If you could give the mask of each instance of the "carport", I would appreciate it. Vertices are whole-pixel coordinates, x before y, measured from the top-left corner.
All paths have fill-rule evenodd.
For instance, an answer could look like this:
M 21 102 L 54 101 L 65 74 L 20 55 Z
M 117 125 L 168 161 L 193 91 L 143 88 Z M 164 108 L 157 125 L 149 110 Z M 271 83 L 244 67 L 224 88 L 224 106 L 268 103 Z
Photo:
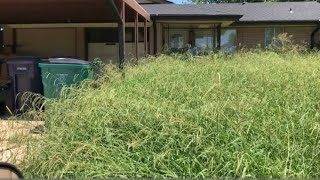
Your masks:
M 27 0 L 29 1 L 21 0 L 0 0 L 0 24 L 7 25 L 11 25 L 14 27 L 18 25 L 23 26 L 33 25 L 34 26 L 43 24 L 64 27 L 64 26 L 69 27 L 74 25 L 87 24 L 116 23 L 118 28 L 118 38 L 119 44 L 118 43 L 120 67 L 123 67 L 125 56 L 125 30 L 126 22 L 134 23 L 134 30 L 135 54 L 137 59 L 138 57 L 139 23 L 144 23 L 144 50 L 145 56 L 148 52 L 147 41 L 148 34 L 147 31 L 147 23 L 150 22 L 150 16 L 136 1 L 130 0 L 53 0 Z M 17 44 L 15 43 L 16 39 L 15 31 L 13 31 L 13 37 L 12 52 L 15 53 Z

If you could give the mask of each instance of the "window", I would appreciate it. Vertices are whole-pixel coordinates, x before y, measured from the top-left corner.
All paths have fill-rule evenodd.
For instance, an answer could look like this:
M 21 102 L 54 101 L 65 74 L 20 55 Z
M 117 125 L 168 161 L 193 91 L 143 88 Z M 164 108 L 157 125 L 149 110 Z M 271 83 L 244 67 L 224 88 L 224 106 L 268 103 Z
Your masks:
M 90 28 L 89 30 L 88 28 L 87 34 L 88 42 L 91 43 L 118 43 L 118 29 L 116 28 Z M 134 42 L 134 28 L 126 28 L 125 31 L 125 36 L 126 42 Z M 144 28 L 139 28 L 139 42 L 144 42 Z
M 134 28 L 126 28 L 126 42 L 134 42 L 135 38 L 134 40 L 135 35 L 134 32 Z M 139 28 L 139 42 L 144 42 L 144 28 Z M 149 36 L 147 36 L 147 43 L 149 40 Z
M 320 32 L 318 31 L 314 36 L 314 43 L 313 41 L 314 45 L 314 48 L 316 48 L 320 50 Z
M 236 44 L 237 38 L 236 40 L 237 34 L 236 29 L 222 29 L 221 34 L 221 49 L 226 52 L 235 52 L 236 50 Z
M 278 41 L 276 39 L 280 34 L 284 33 L 284 28 L 278 27 L 276 28 L 266 28 L 265 31 L 265 47 L 267 47 L 271 45 L 272 44 L 278 46 L 280 45 Z
M 118 33 L 116 28 L 90 28 L 89 30 L 88 28 L 87 38 L 89 43 L 117 43 L 118 41 Z
M 195 32 L 195 46 L 198 50 L 203 51 L 209 49 L 213 49 L 214 46 L 213 45 L 214 40 L 213 35 L 213 31 L 207 30 L 198 30 L 196 31 Z
M 186 41 L 186 33 L 188 32 L 181 30 L 182 31 L 178 30 L 170 30 L 168 34 L 169 34 L 168 41 L 168 45 L 170 50 L 174 51 L 179 50 L 185 47 Z

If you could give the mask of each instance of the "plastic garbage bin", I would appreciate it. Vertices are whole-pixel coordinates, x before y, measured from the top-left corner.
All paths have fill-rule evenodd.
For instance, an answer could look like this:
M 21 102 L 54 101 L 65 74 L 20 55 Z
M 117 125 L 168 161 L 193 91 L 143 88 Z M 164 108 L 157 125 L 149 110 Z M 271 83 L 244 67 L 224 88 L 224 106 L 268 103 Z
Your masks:
M 41 69 L 41 73 L 42 81 L 44 88 L 44 96 L 48 98 L 58 98 L 61 90 L 63 86 L 69 86 L 74 84 L 78 84 L 86 79 L 92 79 L 93 76 L 92 69 L 90 62 L 82 60 L 77 59 L 65 58 L 53 58 L 49 59 L 47 63 L 40 63 L 39 66 Z
M 11 96 L 10 83 L 8 73 L 8 69 L 7 64 L 5 59 L 1 59 L 0 57 L 0 67 L 1 65 L 0 72 L 0 115 L 4 114 L 6 111 L 7 113 L 6 106 L 11 110 L 13 110 L 13 108 L 12 104 L 13 100 Z M 3 107 L 4 105 L 4 109 Z M 3 103 L 5 104 L 2 104 Z
M 9 76 L 11 82 L 11 86 L 13 98 L 13 109 L 14 111 L 21 110 L 28 110 L 28 107 L 32 106 L 32 99 L 29 100 L 25 102 L 23 102 L 22 97 L 23 94 L 27 92 L 37 93 L 41 94 L 43 89 L 41 81 L 40 72 L 38 65 L 41 61 L 39 58 L 33 57 L 15 57 L 17 58 L 13 58 L 7 59 L 8 70 Z M 24 106 L 25 103 L 28 106 Z M 23 105 L 23 107 L 25 109 L 21 109 Z

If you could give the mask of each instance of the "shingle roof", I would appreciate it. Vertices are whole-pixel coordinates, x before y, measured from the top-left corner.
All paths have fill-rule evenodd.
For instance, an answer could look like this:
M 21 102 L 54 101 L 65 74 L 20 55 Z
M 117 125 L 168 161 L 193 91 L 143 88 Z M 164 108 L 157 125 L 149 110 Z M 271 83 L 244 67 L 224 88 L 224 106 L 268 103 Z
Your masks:
M 135 0 L 140 4 L 171 4 L 174 3 L 168 0 Z
M 209 4 L 174 4 L 152 5 L 143 5 L 144 9 L 153 16 L 180 16 L 203 15 L 225 15 L 234 14 L 243 15 L 238 22 L 252 22 L 287 21 L 319 21 L 320 17 L 320 3 L 314 2 L 267 2 L 263 3 L 231 3 Z

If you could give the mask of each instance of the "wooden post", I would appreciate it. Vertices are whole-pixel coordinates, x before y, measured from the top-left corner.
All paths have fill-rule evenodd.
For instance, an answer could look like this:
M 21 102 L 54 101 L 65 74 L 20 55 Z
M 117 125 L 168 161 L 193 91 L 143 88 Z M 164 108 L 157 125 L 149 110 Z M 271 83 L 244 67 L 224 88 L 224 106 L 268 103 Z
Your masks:
M 12 39 L 13 37 L 12 42 L 13 40 L 12 50 L 12 54 L 16 54 L 17 52 L 17 31 L 14 27 L 13 32 L 13 34 Z
M 125 21 L 126 23 L 125 6 L 126 6 L 125 2 L 122 3 L 121 14 L 121 18 L 118 22 L 118 34 L 119 52 L 119 67 L 122 69 L 124 65 L 125 61 Z
M 158 43 L 158 39 L 156 38 L 158 38 L 157 34 L 158 32 L 157 27 L 156 20 L 153 21 L 153 26 L 154 32 L 153 33 L 154 37 L 153 38 L 154 46 L 153 50 L 155 52 L 153 52 L 155 56 L 157 53 Z
M 148 53 L 148 33 L 147 24 L 147 20 L 145 20 L 144 23 L 144 43 L 145 57 L 147 57 Z
M 217 27 L 217 47 L 216 45 L 217 49 L 221 49 L 221 25 L 220 23 Z
M 138 46 L 139 38 L 139 29 L 138 25 L 139 15 L 136 11 L 135 20 L 134 26 L 135 42 L 135 51 L 136 49 L 135 53 L 136 59 L 139 59 L 139 50 Z

